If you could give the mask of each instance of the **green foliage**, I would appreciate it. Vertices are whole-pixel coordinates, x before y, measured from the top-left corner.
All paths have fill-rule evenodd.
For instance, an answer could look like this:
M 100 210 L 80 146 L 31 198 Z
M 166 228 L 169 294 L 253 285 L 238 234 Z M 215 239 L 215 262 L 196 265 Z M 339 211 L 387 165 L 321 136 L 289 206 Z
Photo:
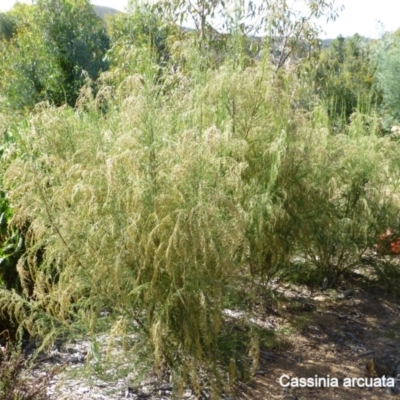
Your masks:
M 0 62 L 1 76 L 0 85 L 4 97 L 1 98 L 2 107 L 17 109 L 22 109 L 26 107 L 31 107 L 37 102 L 49 98 L 51 91 L 55 88 L 57 79 L 54 75 L 54 61 L 45 45 L 34 28 L 33 22 L 34 18 L 33 9 L 28 6 L 20 6 L 11 11 L 16 23 L 16 31 L 12 38 L 8 41 L 2 41 L 0 45 L 2 57 Z
M 101 71 L 105 70 L 107 66 L 103 59 L 106 51 L 109 46 L 109 40 L 103 23 L 96 14 L 92 6 L 88 0 L 39 0 L 36 5 L 35 13 L 42 38 L 55 58 L 56 65 L 59 67 L 62 78 L 60 84 L 63 88 L 65 99 L 68 104 L 74 105 L 79 94 L 79 90 L 85 80 L 82 71 L 86 71 L 90 79 L 96 79 Z M 64 97 L 53 100 L 60 105 L 64 102 Z
M 119 47 L 133 45 L 137 47 L 146 47 L 152 51 L 156 56 L 155 61 L 159 63 L 165 62 L 168 56 L 167 49 L 167 40 L 169 36 L 177 34 L 178 30 L 172 25 L 167 23 L 162 14 L 148 5 L 131 5 L 127 13 L 122 13 L 107 19 L 108 30 L 113 46 Z M 115 52 L 108 56 L 112 59 L 116 66 L 120 66 L 119 59 L 114 58 Z
M 275 22 L 269 28 L 287 38 L 278 60 L 248 61 L 247 45 L 237 19 L 233 35 L 225 37 L 222 47 L 228 51 L 221 59 L 197 32 L 180 35 L 151 7 L 132 7 L 131 13 L 107 21 L 113 47 L 106 55 L 111 68 L 94 83 L 98 64 L 93 64 L 93 75 L 88 74 L 74 107 L 57 107 L 58 83 L 75 94 L 79 85 L 66 85 L 78 79 L 70 59 L 78 66 L 91 43 L 97 48 L 104 42 L 88 41 L 88 47 L 79 47 L 83 36 L 71 31 L 67 16 L 81 10 L 85 16 L 86 1 L 47 1 L 42 0 L 33 8 L 20 8 L 25 28 L 20 24 L 14 36 L 3 46 L 9 46 L 8 63 L 26 60 L 15 69 L 16 87 L 30 89 L 26 105 L 15 91 L 12 105 L 23 108 L 42 96 L 49 102 L 38 104 L 21 124 L 13 124 L 13 145 L 7 148 L 9 164 L 5 167 L 3 211 L 7 219 L 7 230 L 2 231 L 4 259 L 24 249 L 15 269 L 20 287 L 14 291 L 8 282 L 0 291 L 0 312 L 47 345 L 58 336 L 79 332 L 92 336 L 91 360 L 96 371 L 106 373 L 111 357 L 112 342 L 119 337 L 133 369 L 171 372 L 177 398 L 188 384 L 198 394 L 205 385 L 216 399 L 224 392 L 233 392 L 236 381 L 246 381 L 257 369 L 260 343 L 275 342 L 272 336 L 254 325 L 245 306 L 247 285 L 264 283 L 278 274 L 296 274 L 299 280 L 328 279 L 330 284 L 357 264 L 363 254 L 388 227 L 398 230 L 400 169 L 397 140 L 379 135 L 379 118 L 371 110 L 370 83 L 362 81 L 370 71 L 358 38 L 348 44 L 337 42 L 327 55 L 321 55 L 321 74 L 326 73 L 326 97 L 321 105 L 304 71 L 309 67 L 310 76 L 317 76 L 310 61 L 298 60 L 304 69 L 281 68 L 304 40 L 315 44 L 315 27 L 288 9 L 286 1 L 268 3 Z M 335 11 L 331 2 L 321 1 L 310 2 L 310 18 Z M 95 335 L 105 327 L 110 333 L 110 345 L 105 358 Z M 49 63 L 28 64 L 32 40 L 37 40 L 38 59 Z M 31 39 L 24 33 L 35 14 L 44 31 L 33 31 Z M 341 114 L 344 106 L 349 119 L 334 133 L 331 122 Z M 243 320 L 228 319 L 226 307 L 237 308 L 244 312 Z M 325 108 L 326 102 L 346 93 L 340 108 Z M 53 80 L 41 81 L 44 67 L 56 73 Z M 362 92 L 356 105 L 366 109 L 352 112 L 357 90 Z M 360 82 L 352 75 L 358 67 L 364 72 Z M 23 232 L 24 247 L 19 249 L 20 237 L 13 232 Z M 105 322 L 100 316 L 104 310 L 111 310 Z M 19 75 L 22 68 L 28 68 L 27 78 Z M 47 36 L 42 48 L 37 38 Z M 280 15 L 279 4 L 285 7 Z
M 327 22 L 336 19 L 343 8 L 342 5 L 337 7 L 334 0 L 311 0 L 299 5 L 296 0 L 292 2 L 285 0 L 263 0 L 261 8 L 264 15 L 261 20 L 260 26 L 267 34 L 268 41 L 275 53 L 274 62 L 276 66 L 275 71 L 280 69 L 289 61 L 293 58 L 306 58 L 309 60 L 317 54 L 320 46 L 319 34 L 321 33 L 321 28 L 319 25 L 319 20 L 325 18 Z
M 356 114 L 348 128 L 347 135 L 325 136 L 325 150 L 320 147 L 324 140 L 321 136 L 321 142 L 317 148 L 321 156 L 325 153 L 325 159 L 320 158 L 319 174 L 310 179 L 313 187 L 301 187 L 303 195 L 308 193 L 302 205 L 302 211 L 308 208 L 305 204 L 310 204 L 309 214 L 305 212 L 306 224 L 300 223 L 300 243 L 309 259 L 332 280 L 359 262 L 360 255 L 374 244 L 378 233 L 387 223 L 379 211 L 386 206 L 395 205 L 395 197 L 393 192 L 389 191 L 387 169 L 393 156 L 390 142 L 381 140 L 376 132 L 377 123 L 365 127 L 365 116 Z M 318 190 L 316 184 L 319 180 Z
M 19 278 L 16 267 L 19 259 L 23 251 L 23 237 L 20 232 L 16 231 L 11 233 L 7 232 L 1 238 L 2 247 L 0 250 L 0 254 L 1 282 L 4 287 L 10 289 L 16 289 L 20 287 L 19 282 Z M 3 225 L 3 230 L 8 221 L 5 213 L 3 212 L 0 217 L 0 220 Z
M 232 294 L 232 283 L 243 277 L 266 280 L 289 269 L 294 256 L 300 256 L 332 281 L 355 264 L 398 210 L 397 184 L 388 171 L 398 171 L 395 141 L 378 137 L 376 118 L 355 113 L 346 131 L 339 135 L 329 134 L 329 118 L 321 107 L 309 112 L 292 108 L 305 94 L 296 74 L 282 71 L 277 76 L 272 65 L 262 63 L 246 69 L 229 58 L 221 68 L 205 71 L 202 67 L 188 79 L 183 76 L 175 83 L 173 96 L 161 94 L 153 71 L 154 61 L 148 58 L 148 74 L 128 76 L 117 85 L 110 85 L 114 78 L 109 71 L 95 97 L 89 85 L 82 91 L 77 110 L 42 107 L 32 115 L 28 125 L 18 130 L 21 156 L 13 161 L 5 176 L 13 211 L 12 228 L 26 227 L 26 255 L 18 267 L 22 288 L 20 295 L 2 291 L 1 308 L 32 334 L 51 339 L 58 333 L 75 326 L 96 333 L 99 312 L 112 308 L 112 318 L 123 336 L 134 330 L 138 335 L 131 352 L 147 356 L 160 374 L 166 368 L 172 369 L 177 389 L 188 383 L 198 392 L 201 380 L 218 392 L 224 390 L 225 373 L 238 378 L 248 376 L 250 366 L 257 364 L 257 334 L 248 321 L 243 334 L 227 339 L 234 328 L 227 327 L 223 314 L 225 299 Z M 29 285 L 33 283 L 34 298 L 29 298 Z M 36 256 L 38 249 L 44 249 L 41 261 Z M 238 355 L 249 352 L 253 361 Z
M 397 77 L 398 77 L 400 69 L 400 40 L 399 35 L 393 34 L 391 35 L 386 35 L 380 42 L 376 49 L 377 71 L 376 75 L 378 82 L 378 87 L 382 92 L 382 102 L 383 126 L 388 132 L 393 125 L 400 123 L 400 90 Z
M 12 17 L 15 24 L 14 33 L 9 41 L 1 41 L 2 55 L 0 62 L 1 77 L 0 82 L 0 87 L 5 96 L 2 100 L 3 106 L 16 110 L 33 107 L 37 102 L 47 101 L 53 104 L 60 105 L 66 102 L 70 105 L 74 105 L 85 77 L 82 72 L 86 71 L 90 78 L 95 79 L 108 65 L 102 60 L 109 45 L 104 25 L 98 18 L 89 2 L 85 0 L 60 0 L 54 1 L 40 0 L 33 6 L 17 6 L 9 14 L 5 14 L 8 18 Z
M 14 34 L 16 29 L 16 25 L 14 20 L 10 14 L 4 13 L 0 13 L 0 40 L 10 40 Z
M 109 75 L 105 74 L 103 78 L 110 84 L 110 77 L 112 77 L 114 86 L 120 83 L 127 77 L 136 74 L 151 75 L 155 81 L 160 81 L 162 74 L 162 70 L 171 67 L 170 60 L 170 46 L 179 33 L 178 27 L 167 22 L 164 16 L 154 8 L 148 5 L 131 4 L 130 8 L 126 14 L 119 14 L 107 19 L 108 31 L 112 45 L 106 56 L 110 64 L 110 69 L 113 73 Z
M 187 2 L 180 0 L 168 1 L 170 2 L 159 1 L 155 3 L 155 7 L 167 16 L 173 22 L 182 25 L 188 23 L 195 26 L 197 32 L 196 39 L 199 49 L 206 49 L 212 47 L 215 42 L 220 40 L 222 31 L 244 38 L 250 35 L 257 35 L 262 31 L 262 35 L 266 35 L 268 45 L 272 45 L 276 53 L 275 62 L 277 72 L 292 57 L 298 56 L 300 52 L 312 54 L 319 45 L 318 35 L 320 28 L 316 20 L 324 16 L 328 21 L 337 18 L 339 11 L 344 7 L 336 7 L 335 0 L 311 0 L 299 6 L 296 1 L 290 2 L 286 0 L 264 0 L 260 2 L 251 1 L 245 2 L 241 1 L 199 0 L 192 2 Z
M 379 260 L 375 260 L 372 264 L 374 268 L 378 281 L 385 289 L 389 293 L 391 293 L 395 295 L 399 295 L 400 273 L 400 267 L 397 260 L 384 258 Z
M 338 37 L 330 46 L 327 50 L 321 53 L 315 78 L 316 89 L 327 108 L 329 116 L 333 124 L 340 125 L 347 124 L 351 114 L 356 110 L 366 113 L 377 106 L 380 100 L 379 92 L 376 91 L 375 80 L 375 66 L 372 60 L 371 50 L 367 41 L 358 35 L 356 35 L 351 38 Z
M 140 81 L 134 91 L 140 100 L 124 104 L 123 121 L 117 114 L 100 121 L 99 131 L 93 131 L 94 121 L 73 113 L 48 110 L 35 118 L 34 124 L 41 133 L 38 141 L 25 137 L 29 167 L 26 171 L 31 178 L 36 177 L 31 187 L 40 202 L 31 202 L 24 217 L 16 215 L 15 221 L 31 220 L 29 235 L 33 240 L 26 245 L 35 247 L 40 243 L 46 243 L 45 261 L 40 268 L 30 261 L 25 271 L 35 274 L 35 285 L 39 307 L 59 319 L 64 319 L 73 303 L 85 313 L 92 309 L 91 319 L 108 303 L 117 315 L 122 311 L 124 318 L 137 321 L 147 340 L 143 345 L 152 349 L 156 367 L 169 366 L 178 370 L 182 364 L 189 368 L 219 369 L 217 340 L 221 325 L 221 298 L 227 278 L 235 274 L 235 249 L 241 245 L 235 204 L 217 187 L 233 183 L 225 182 L 226 168 L 220 162 L 222 155 L 207 146 L 207 132 L 203 140 L 193 140 L 189 130 L 179 138 L 165 140 L 164 129 L 172 115 L 168 106 L 162 112 Z M 216 135 L 223 153 L 236 143 L 211 128 L 208 136 Z M 63 227 L 59 225 L 61 213 L 54 210 L 55 202 L 69 214 Z M 60 181 L 60 174 L 50 186 L 45 183 L 49 172 L 58 174 L 69 171 Z M 15 189 L 23 177 L 14 176 L 10 169 L 7 175 Z M 60 280 L 49 282 L 45 272 L 56 269 Z M 17 197 L 11 194 L 16 211 L 25 208 Z M 45 294 L 59 291 L 59 300 Z M 51 138 L 48 123 L 57 128 Z M 39 205 L 43 200 L 49 207 L 44 209 Z M 119 134 L 119 129 L 127 131 L 125 135 Z M 48 119 L 49 112 L 53 114 L 54 119 Z M 27 324 L 26 329 L 36 330 Z M 103 136 L 109 130 L 110 137 Z M 12 312 L 19 319 L 18 312 Z

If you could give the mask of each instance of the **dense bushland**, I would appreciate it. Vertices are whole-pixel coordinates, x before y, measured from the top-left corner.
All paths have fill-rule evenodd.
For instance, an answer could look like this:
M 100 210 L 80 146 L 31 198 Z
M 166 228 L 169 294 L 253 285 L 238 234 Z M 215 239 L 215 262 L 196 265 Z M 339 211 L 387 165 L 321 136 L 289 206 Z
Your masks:
M 373 61 L 374 55 L 370 47 L 370 43 L 365 39 L 356 34 L 354 37 L 347 39 L 340 37 L 333 41 L 327 50 L 321 53 L 318 66 L 315 71 L 315 83 L 317 92 L 319 92 L 321 99 L 326 105 L 331 120 L 337 124 L 339 119 L 343 123 L 339 125 L 346 125 L 350 116 L 356 109 L 360 110 L 364 113 L 369 113 L 371 108 L 375 108 L 381 103 L 381 93 L 376 86 L 377 84 L 375 75 L 376 65 Z
M 378 236 L 389 227 L 395 231 L 400 225 L 398 142 L 394 136 L 382 134 L 380 106 L 375 100 L 371 63 L 360 81 L 347 78 L 370 60 L 363 56 L 366 44 L 355 38 L 344 48 L 341 38 L 327 54 L 278 65 L 265 46 L 259 61 L 249 60 L 249 44 L 238 30 L 226 38 L 224 57 L 208 51 L 203 36 L 192 33 L 185 35 L 147 7 L 109 21 L 112 48 L 107 54 L 109 69 L 95 81 L 96 75 L 86 74 L 85 84 L 77 91 L 78 80 L 70 80 L 73 95 L 60 108 L 57 101 L 41 102 L 24 114 L 23 121 L 17 123 L 4 107 L 1 121 L 9 139 L 4 143 L 2 211 L 9 228 L 0 236 L 4 247 L 6 236 L 17 232 L 12 243 L 19 257 L 14 261 L 16 285 L 5 282 L 0 292 L 0 311 L 34 337 L 43 338 L 43 347 L 61 335 L 88 334 L 93 338 L 93 359 L 108 361 L 97 353 L 96 333 L 108 328 L 112 338 L 120 336 L 134 367 L 172 373 L 178 397 L 186 384 L 198 392 L 205 386 L 211 387 L 215 398 L 241 380 L 246 380 L 257 368 L 260 331 L 249 320 L 238 321 L 240 336 L 224 317 L 224 310 L 233 303 L 246 311 L 248 304 L 239 300 L 246 285 L 265 283 L 274 276 L 309 275 L 319 285 L 326 278 L 330 284 L 359 264 L 363 254 L 374 247 Z M 310 71 L 330 78 L 318 89 L 306 77 Z M 345 72 L 336 66 L 348 58 L 351 62 Z M 392 105 L 383 85 L 383 105 Z M 281 49 L 284 55 L 295 53 L 295 47 Z M 105 309 L 110 313 L 105 322 L 100 316 Z M 139 25 L 148 17 L 152 25 Z
M 1 37 L 0 50 L 2 55 L 0 59 L 0 68 L 2 72 L 0 79 L 0 85 L 2 92 L 0 99 L 0 104 L 3 109 L 8 108 L 15 111 L 33 107 L 37 102 L 47 101 L 58 106 L 67 103 L 73 107 L 84 80 L 83 70 L 93 79 L 97 78 L 100 72 L 107 68 L 107 64 L 104 59 L 105 53 L 109 46 L 109 40 L 104 22 L 98 18 L 88 0 L 59 0 L 55 1 L 39 0 L 34 7 L 18 3 L 9 13 L 3 14 L 0 20 Z
M 400 49 L 399 44 L 400 32 L 398 31 L 390 35 L 386 34 L 375 48 L 376 62 L 377 67 L 376 76 L 378 83 L 378 87 L 382 93 L 382 102 L 381 111 L 383 118 L 383 125 L 386 130 L 389 131 L 392 125 L 399 124 L 400 122 L 399 105 L 399 94 L 397 82 L 394 78 L 398 73 L 400 65 Z

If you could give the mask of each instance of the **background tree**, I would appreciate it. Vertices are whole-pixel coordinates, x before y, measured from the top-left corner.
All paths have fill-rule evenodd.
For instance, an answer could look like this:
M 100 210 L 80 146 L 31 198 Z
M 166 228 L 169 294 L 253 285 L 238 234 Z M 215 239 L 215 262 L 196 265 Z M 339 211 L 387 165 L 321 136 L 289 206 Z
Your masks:
M 14 35 L 15 31 L 15 22 L 12 17 L 9 13 L 0 13 L 0 40 L 10 40 L 13 35 Z
M 86 71 L 91 79 L 96 79 L 101 71 L 106 69 L 107 65 L 104 59 L 105 53 L 109 47 L 109 39 L 106 33 L 105 25 L 95 12 L 93 7 L 88 0 L 38 0 L 36 12 L 43 39 L 47 46 L 53 53 L 62 75 L 62 84 L 65 91 L 66 100 L 70 105 L 74 105 L 84 80 L 82 71 Z
M 268 43 L 272 44 L 275 54 L 276 70 L 280 69 L 295 51 L 306 49 L 309 54 L 320 44 L 318 37 L 320 30 L 318 20 L 323 17 L 329 20 L 335 20 L 342 7 L 337 7 L 335 0 L 309 0 L 305 2 L 282 0 L 264 0 L 260 2 L 249 1 L 199 0 L 188 2 L 180 0 L 161 0 L 155 5 L 168 14 L 173 21 L 180 24 L 192 21 L 199 33 L 199 39 L 201 46 L 209 45 L 219 35 L 224 32 L 235 33 L 240 33 L 244 36 L 260 34 L 267 37 Z
M 112 60 L 112 68 L 121 70 L 127 73 L 140 72 L 140 66 L 127 54 L 134 50 L 145 49 L 151 56 L 155 64 L 159 66 L 165 66 L 169 58 L 168 41 L 173 36 L 177 35 L 179 31 L 177 25 L 168 24 L 166 20 L 160 12 L 155 8 L 147 4 L 141 5 L 131 3 L 127 12 L 123 13 L 107 18 L 108 31 L 112 47 L 106 58 Z
M 400 123 L 400 84 L 398 79 L 400 71 L 400 29 L 396 33 L 390 34 L 384 36 L 376 48 L 376 55 L 377 71 L 376 76 L 377 82 L 377 86 L 382 92 L 382 102 L 381 111 L 383 118 L 383 128 L 390 131 L 391 126 Z
M 15 109 L 31 107 L 38 101 L 46 101 L 58 105 L 65 103 L 74 105 L 84 80 L 82 72 L 86 71 L 90 78 L 96 79 L 101 71 L 108 67 L 104 59 L 105 53 L 109 46 L 109 41 L 104 23 L 95 13 L 88 0 L 39 0 L 34 6 L 18 6 L 4 16 L 6 31 L 8 40 L 1 43 L 2 49 L 0 63 L 0 87 L 5 95 L 2 102 L 5 106 Z M 10 21 L 15 21 L 15 28 L 10 30 Z
M 318 65 L 315 71 L 315 80 L 317 92 L 327 108 L 329 116 L 333 124 L 337 124 L 339 120 L 346 124 L 351 114 L 356 110 L 367 112 L 371 106 L 374 107 L 380 100 L 379 92 L 375 90 L 375 67 L 371 57 L 371 53 L 369 44 L 367 40 L 356 34 L 351 38 L 346 39 L 340 36 L 331 43 L 330 47 L 320 54 Z
M 318 21 L 322 18 L 325 18 L 327 22 L 336 19 L 344 6 L 337 6 L 335 0 L 308 0 L 305 2 L 282 0 L 263 0 L 263 16 L 260 22 L 258 29 L 264 30 L 267 34 L 268 41 L 272 44 L 275 51 L 275 57 L 276 71 L 280 69 L 287 61 L 294 57 L 298 56 L 310 58 L 316 49 L 319 50 L 320 44 L 319 36 L 321 32 L 321 28 Z
M 5 20 L 14 21 L 13 33 L 8 36 L 9 40 L 1 40 L 0 71 L 1 105 L 6 108 L 17 109 L 21 110 L 32 107 L 36 102 L 47 100 L 53 100 L 58 92 L 62 92 L 61 87 L 61 72 L 56 63 L 56 59 L 43 39 L 41 28 L 35 20 L 36 15 L 34 7 L 26 5 L 18 5 L 9 13 L 5 14 Z

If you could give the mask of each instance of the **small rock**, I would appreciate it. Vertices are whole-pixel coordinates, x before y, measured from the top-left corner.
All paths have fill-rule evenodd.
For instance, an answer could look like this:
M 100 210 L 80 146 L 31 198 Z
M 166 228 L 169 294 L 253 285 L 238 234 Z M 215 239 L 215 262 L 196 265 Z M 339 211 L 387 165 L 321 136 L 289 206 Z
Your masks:
M 348 298 L 354 295 L 355 294 L 355 290 L 351 288 L 351 289 L 346 290 L 341 294 L 337 297 L 340 298 Z

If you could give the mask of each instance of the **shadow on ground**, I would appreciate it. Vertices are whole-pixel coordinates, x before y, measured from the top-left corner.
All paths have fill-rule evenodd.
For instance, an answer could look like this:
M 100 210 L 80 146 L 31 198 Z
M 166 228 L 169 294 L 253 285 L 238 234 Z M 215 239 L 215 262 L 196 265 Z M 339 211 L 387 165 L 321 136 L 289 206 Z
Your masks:
M 400 298 L 386 293 L 373 279 L 367 278 L 364 269 L 355 272 L 345 284 L 335 290 L 311 290 L 304 286 L 281 283 L 273 283 L 271 288 L 278 300 L 279 305 L 272 314 L 268 309 L 260 318 L 272 325 L 276 331 L 284 332 L 289 344 L 283 349 L 261 348 L 260 370 L 248 389 L 240 394 L 240 398 L 257 400 L 274 399 L 295 400 L 328 399 L 367 399 L 400 398 L 400 388 L 393 389 L 382 387 L 344 387 L 344 378 L 362 378 L 361 385 L 368 375 L 387 374 L 400 373 Z M 289 378 L 325 378 L 331 386 L 335 385 L 334 377 L 338 379 L 338 387 L 296 387 L 296 382 L 290 386 Z M 376 364 L 380 359 L 391 365 L 385 369 L 372 370 L 367 367 Z M 284 387 L 280 384 L 280 379 L 284 375 L 283 381 Z

